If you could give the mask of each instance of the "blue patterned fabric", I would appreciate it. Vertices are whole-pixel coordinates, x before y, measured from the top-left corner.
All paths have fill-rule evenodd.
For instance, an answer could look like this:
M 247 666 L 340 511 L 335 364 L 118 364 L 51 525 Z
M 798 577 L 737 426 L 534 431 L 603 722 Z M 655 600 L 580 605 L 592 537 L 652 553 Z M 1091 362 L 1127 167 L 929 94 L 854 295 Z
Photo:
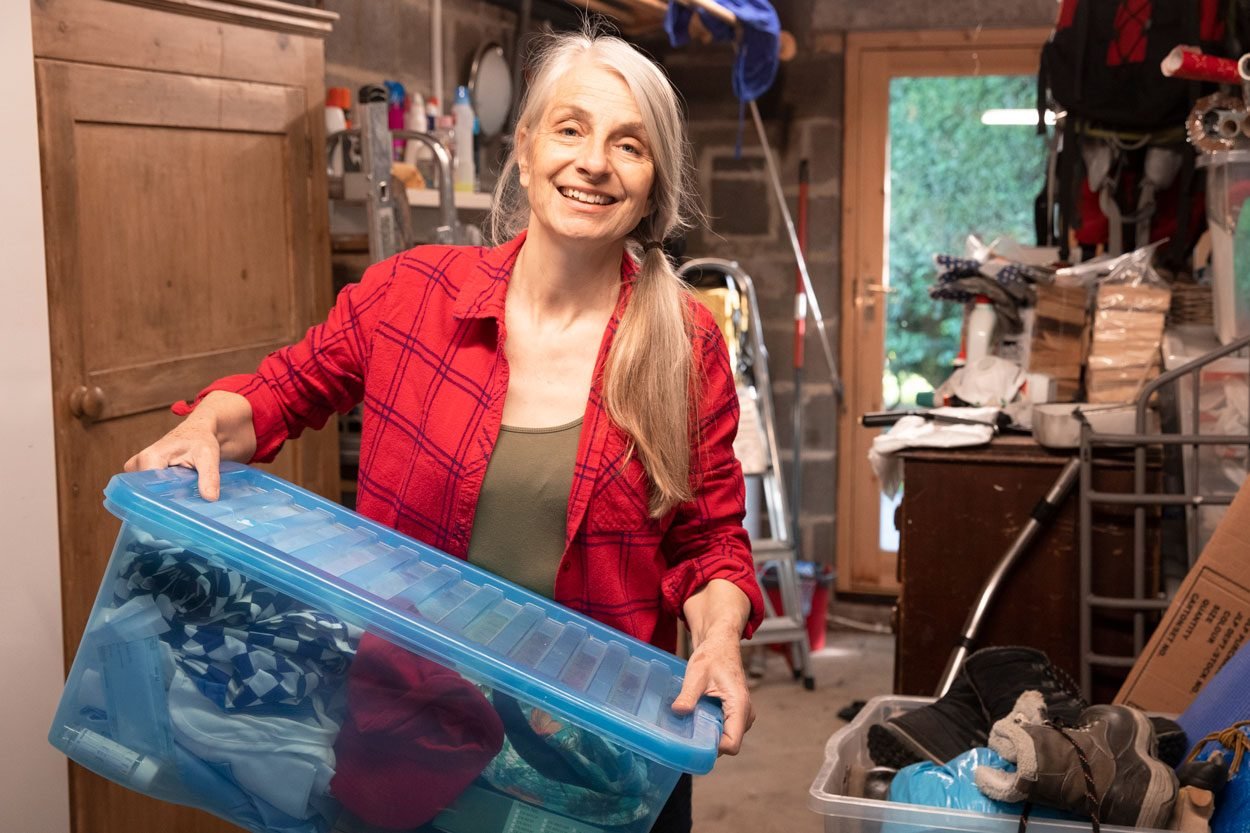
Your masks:
M 520 703 L 520 715 L 509 715 L 505 708 L 505 733 L 502 749 L 482 772 L 481 778 L 496 790 L 600 827 L 614 827 L 631 823 L 648 816 L 653 809 L 645 799 L 652 786 L 646 759 L 554 717 L 543 709 Z M 538 768 L 515 744 L 526 745 L 525 735 L 534 743 L 544 744 L 551 756 L 558 758 L 567 774 L 562 776 L 549 763 Z M 499 708 L 496 698 L 507 699 L 486 686 L 481 691 Z
M 213 563 L 196 553 L 161 540 L 138 538 L 130 544 L 114 587 L 114 595 L 122 602 L 141 594 L 151 595 L 172 629 L 161 637 L 172 647 L 176 663 L 217 706 L 227 711 L 273 706 L 306 706 L 321 711 L 320 689 L 336 687 L 355 654 L 361 634 L 360 629 L 325 613 L 311 610 L 288 596 L 253 581 L 234 570 Z

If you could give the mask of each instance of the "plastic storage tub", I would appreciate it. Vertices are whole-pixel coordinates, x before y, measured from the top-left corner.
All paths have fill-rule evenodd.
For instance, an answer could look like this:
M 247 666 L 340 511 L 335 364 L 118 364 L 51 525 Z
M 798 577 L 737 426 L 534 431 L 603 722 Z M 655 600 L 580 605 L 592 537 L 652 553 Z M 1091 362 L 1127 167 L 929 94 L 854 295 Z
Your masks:
M 209 504 L 197 495 L 194 472 L 178 469 L 117 475 L 106 488 L 106 507 L 124 521 L 52 725 L 49 740 L 69 757 L 100 775 L 162 800 L 199 807 L 251 830 L 290 833 L 422 828 L 457 833 L 534 830 L 645 833 L 683 772 L 704 773 L 714 764 L 723 719 L 718 706 L 705 698 L 692 715 L 678 717 L 670 711 L 686 667 L 679 659 L 253 468 L 227 463 L 222 470 L 221 500 Z
M 1199 155 L 1196 165 L 1207 170 L 1206 193 L 1207 214 L 1211 240 L 1211 257 L 1214 327 L 1221 342 L 1227 344 L 1239 336 L 1250 333 L 1250 262 L 1242 262 L 1250 259 L 1250 215 L 1241 220 L 1242 209 L 1250 193 L 1250 150 L 1232 150 Z M 1237 257 L 1238 240 L 1241 240 L 1242 258 Z
M 1019 833 L 1019 817 L 1014 815 L 997 815 L 862 798 L 865 775 L 874 765 L 867 750 L 867 735 L 869 727 L 894 715 L 932 703 L 933 697 L 881 696 L 871 699 L 852 722 L 835 733 L 827 743 L 824 764 L 812 784 L 809 793 L 809 807 L 824 817 L 824 830 L 828 833 L 919 833 L 923 831 L 967 831 L 971 833 Z M 1058 820 L 1032 817 L 1028 821 L 1028 831 L 1052 833 L 1089 833 L 1090 822 Z M 1132 828 L 1102 824 L 1103 831 L 1126 831 Z

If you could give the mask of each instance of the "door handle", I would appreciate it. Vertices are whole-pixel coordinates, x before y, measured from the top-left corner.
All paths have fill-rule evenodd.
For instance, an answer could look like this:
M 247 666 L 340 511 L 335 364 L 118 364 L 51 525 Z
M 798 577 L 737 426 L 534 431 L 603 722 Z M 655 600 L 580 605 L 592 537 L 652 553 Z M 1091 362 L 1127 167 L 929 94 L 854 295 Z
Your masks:
M 856 293 L 855 300 L 856 307 L 862 310 L 865 307 L 870 306 L 875 308 L 877 303 L 877 296 L 893 294 L 896 290 L 881 283 L 877 282 L 866 282 L 859 284 L 859 291 Z
M 95 422 L 104 412 L 106 402 L 103 390 L 97 386 L 80 386 L 71 393 L 69 404 L 72 415 L 85 423 Z

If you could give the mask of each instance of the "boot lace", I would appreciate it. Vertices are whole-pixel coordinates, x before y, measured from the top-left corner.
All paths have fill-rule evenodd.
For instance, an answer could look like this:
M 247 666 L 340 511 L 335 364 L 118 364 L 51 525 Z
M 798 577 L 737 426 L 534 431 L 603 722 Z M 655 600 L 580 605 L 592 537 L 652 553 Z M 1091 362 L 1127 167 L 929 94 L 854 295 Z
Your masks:
M 1068 733 L 1066 728 L 1051 721 L 1046 721 L 1044 725 L 1056 731 L 1073 747 L 1081 768 L 1086 787 L 1085 796 L 1093 833 L 1099 833 L 1101 824 L 1099 815 L 1100 801 L 1097 794 L 1091 767 L 1085 754 L 1079 745 Z M 1026 800 L 1019 820 L 1018 833 L 1025 833 L 1033 804 Z M 1250 738 L 1240 735 L 1245 740 L 1250 743 Z M 1250 725 L 1250 720 L 1245 722 Z
M 1228 774 L 1230 778 L 1236 774 L 1243 758 L 1250 749 L 1250 738 L 1243 730 L 1250 726 L 1250 720 L 1239 721 L 1224 729 L 1212 732 L 1197 742 L 1187 757 L 1187 761 L 1196 761 L 1204 748 L 1210 743 L 1216 743 L 1233 753 L 1233 759 L 1228 768 Z
M 1089 704 L 1080 692 L 1080 687 L 1069 673 L 1061 667 L 1050 665 L 1049 669 L 1052 679 L 1057 685 L 1057 689 L 1071 698 L 1075 703 L 1078 712 L 1088 708 Z M 1077 728 L 1060 719 L 1052 719 L 1052 728 Z

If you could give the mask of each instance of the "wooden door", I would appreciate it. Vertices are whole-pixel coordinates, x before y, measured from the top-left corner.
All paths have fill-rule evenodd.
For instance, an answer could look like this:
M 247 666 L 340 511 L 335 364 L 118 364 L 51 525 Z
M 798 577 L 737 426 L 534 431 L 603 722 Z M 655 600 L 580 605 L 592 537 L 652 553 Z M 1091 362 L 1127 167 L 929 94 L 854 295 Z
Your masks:
M 67 669 L 87 620 L 119 523 L 101 507 L 101 490 L 129 456 L 177 423 L 167 408 L 219 376 L 251 370 L 268 351 L 297 339 L 330 304 L 325 204 L 311 149 L 322 141 L 305 88 L 40 59 L 36 62 L 44 185 Z M 205 814 L 145 798 L 74 766 L 70 777 L 74 828 L 82 833 L 205 833 L 236 829 Z M 333 430 L 312 433 L 285 449 L 272 470 L 331 497 L 337 490 L 337 443 Z
M 881 523 L 893 523 L 882 505 L 879 484 L 868 462 L 868 450 L 877 431 L 859 426 L 861 414 L 883 409 L 883 370 L 885 366 L 886 297 L 891 292 L 886 254 L 889 216 L 890 142 L 890 86 L 892 80 L 914 76 L 1035 75 L 1046 30 L 979 30 L 861 33 L 848 35 L 846 59 L 847 85 L 843 171 L 843 257 L 841 355 L 849 357 L 844 363 L 845 404 L 838 421 L 843 453 L 839 453 L 838 494 L 837 589 L 843 593 L 890 594 L 898 592 L 897 552 L 881 546 Z

